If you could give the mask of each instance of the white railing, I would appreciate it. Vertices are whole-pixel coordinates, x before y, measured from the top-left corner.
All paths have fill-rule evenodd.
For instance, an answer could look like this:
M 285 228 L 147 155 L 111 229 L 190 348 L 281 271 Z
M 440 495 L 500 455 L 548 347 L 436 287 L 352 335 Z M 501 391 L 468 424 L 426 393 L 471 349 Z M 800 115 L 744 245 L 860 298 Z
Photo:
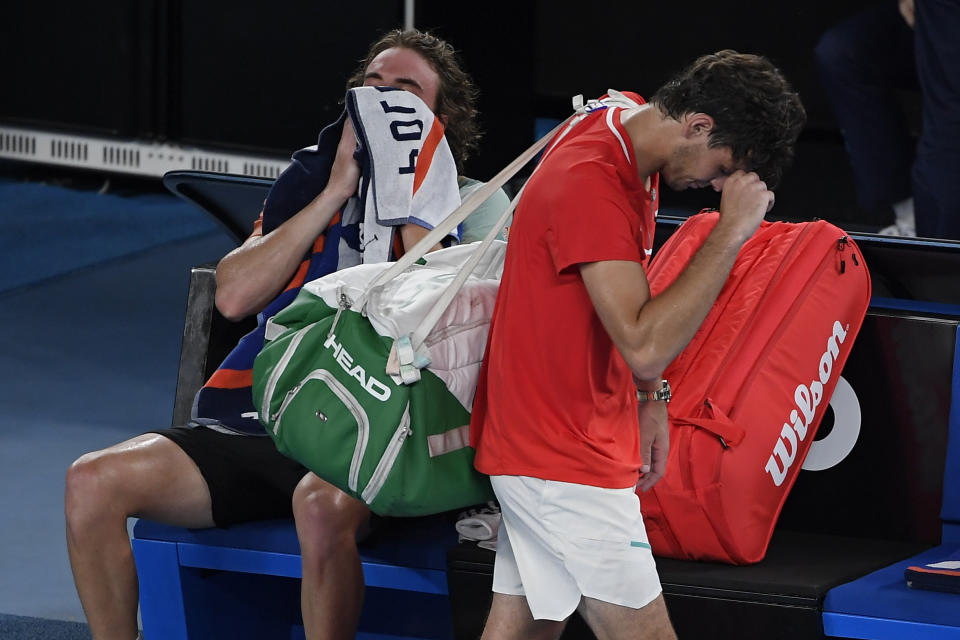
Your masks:
M 122 140 L 0 125 L 0 158 L 121 173 L 160 177 L 170 170 L 193 170 L 275 178 L 288 166 L 289 160 L 275 157 L 240 154 L 172 144 L 132 140 Z

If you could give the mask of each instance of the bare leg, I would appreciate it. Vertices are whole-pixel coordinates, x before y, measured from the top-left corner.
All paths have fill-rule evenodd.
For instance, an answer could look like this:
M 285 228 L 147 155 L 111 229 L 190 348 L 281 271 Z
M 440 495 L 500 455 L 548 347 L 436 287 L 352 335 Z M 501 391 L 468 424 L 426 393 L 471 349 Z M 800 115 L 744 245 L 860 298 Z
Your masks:
M 65 508 L 67 547 L 76 586 L 94 640 L 131 640 L 137 636 L 138 581 L 126 524 L 129 516 L 140 516 L 180 526 L 201 527 L 213 526 L 209 492 L 199 470 L 189 456 L 172 441 L 158 434 L 146 434 L 103 450 L 84 455 L 72 464 L 66 475 Z
M 493 599 L 490 612 L 487 619 L 481 640 L 556 640 L 563 631 L 567 621 L 534 620 L 530 611 L 526 598 L 522 596 L 508 595 L 494 592 Z
M 312 473 L 308 473 L 294 491 L 293 508 L 301 550 L 303 573 L 301 592 L 301 603 L 306 639 L 312 640 L 352 639 L 355 635 L 364 597 L 364 581 L 357 540 L 369 531 L 370 510 L 364 503 L 350 496 Z
M 661 595 L 640 610 L 612 604 L 587 597 L 582 598 L 578 611 L 599 640 L 677 640 L 673 630 L 662 595 Z

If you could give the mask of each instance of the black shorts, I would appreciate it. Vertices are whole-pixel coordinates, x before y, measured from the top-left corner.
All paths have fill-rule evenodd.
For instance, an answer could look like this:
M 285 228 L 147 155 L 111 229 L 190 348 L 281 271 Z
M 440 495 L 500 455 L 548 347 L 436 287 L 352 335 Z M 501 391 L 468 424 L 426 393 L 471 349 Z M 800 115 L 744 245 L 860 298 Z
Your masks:
M 204 427 L 184 427 L 180 426 L 153 431 L 170 439 L 183 449 L 197 465 L 208 487 L 211 498 L 213 520 L 218 527 L 249 521 L 292 517 L 292 498 L 296 486 L 308 471 L 305 467 L 280 453 L 270 436 L 248 436 L 227 434 Z

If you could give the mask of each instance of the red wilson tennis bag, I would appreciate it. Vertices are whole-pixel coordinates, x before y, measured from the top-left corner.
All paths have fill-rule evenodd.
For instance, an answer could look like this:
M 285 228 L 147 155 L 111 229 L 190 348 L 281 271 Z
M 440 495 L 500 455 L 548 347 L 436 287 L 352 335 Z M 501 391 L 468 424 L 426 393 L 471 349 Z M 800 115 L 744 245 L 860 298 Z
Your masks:
M 813 439 L 869 306 L 871 285 L 861 252 L 842 230 L 824 221 L 793 224 L 765 222 L 743 247 L 718 298 L 697 334 L 664 373 L 673 388 L 673 401 L 669 404 L 670 448 L 666 474 L 653 489 L 639 495 L 651 545 L 656 555 L 739 564 L 759 562 L 764 556 L 778 516 Z M 653 294 L 664 290 L 681 272 L 715 226 L 719 213 L 710 210 L 688 218 L 658 251 L 648 272 Z

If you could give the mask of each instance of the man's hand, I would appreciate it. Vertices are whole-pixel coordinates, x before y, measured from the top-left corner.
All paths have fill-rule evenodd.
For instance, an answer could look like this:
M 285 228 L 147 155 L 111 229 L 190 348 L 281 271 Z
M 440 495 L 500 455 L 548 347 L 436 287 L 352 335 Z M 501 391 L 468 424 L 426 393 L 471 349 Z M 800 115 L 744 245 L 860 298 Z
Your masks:
M 640 479 L 637 485 L 637 490 L 646 491 L 653 487 L 665 473 L 669 446 L 669 435 L 666 403 L 658 401 L 640 403 L 639 407 L 638 416 L 640 435 L 640 451 L 643 462 Z
M 307 252 L 343 205 L 357 190 L 360 174 L 359 164 L 352 158 L 358 144 L 349 117 L 345 123 L 327 185 L 310 203 L 266 236 L 255 235 L 222 259 L 217 268 L 216 306 L 226 318 L 236 320 L 260 311 L 277 295 L 290 280 Z
M 774 195 L 756 173 L 739 170 L 729 176 L 723 184 L 720 208 L 720 221 L 717 225 L 724 225 L 736 231 L 743 242 L 756 231 L 766 214 L 772 209 L 774 202 Z
M 915 15 L 914 0 L 898 0 L 898 7 L 901 14 L 907 24 L 913 29 L 915 25 Z
M 330 175 L 326 189 L 336 195 L 337 199 L 341 199 L 341 203 L 346 201 L 357 191 L 360 175 L 360 168 L 353 155 L 357 147 L 357 140 L 350 118 L 346 117 L 344 123 L 342 134 L 338 145 L 335 160 Z

